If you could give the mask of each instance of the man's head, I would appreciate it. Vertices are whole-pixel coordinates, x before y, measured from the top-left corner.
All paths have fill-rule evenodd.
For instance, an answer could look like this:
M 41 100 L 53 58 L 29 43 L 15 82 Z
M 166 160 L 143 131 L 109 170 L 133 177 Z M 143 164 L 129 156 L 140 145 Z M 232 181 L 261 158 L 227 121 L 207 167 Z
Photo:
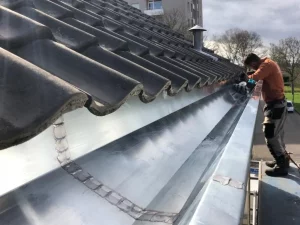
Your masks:
M 252 53 L 248 55 L 244 61 L 244 64 L 249 67 L 255 70 L 257 70 L 259 67 L 261 63 L 261 61 L 260 56 L 259 58 L 256 54 Z

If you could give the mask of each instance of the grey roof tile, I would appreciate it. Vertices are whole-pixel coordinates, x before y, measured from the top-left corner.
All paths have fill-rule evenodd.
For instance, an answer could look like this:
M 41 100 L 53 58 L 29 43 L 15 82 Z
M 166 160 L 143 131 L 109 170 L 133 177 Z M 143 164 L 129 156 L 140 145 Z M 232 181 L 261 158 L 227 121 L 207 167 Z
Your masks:
M 169 95 L 174 95 L 184 88 L 187 87 L 188 81 L 188 80 L 168 70 L 163 67 L 161 67 L 143 58 L 133 54 L 126 52 L 120 52 L 119 55 L 143 67 L 153 71 L 154 72 L 163 76 L 171 81 L 172 87 L 167 91 L 169 91 Z
M 101 103 L 91 111 L 97 115 L 104 115 L 119 108 L 130 95 L 139 94 L 142 90 L 142 84 L 112 69 L 94 61 L 68 48 L 49 40 L 38 40 L 27 45 L 17 51 L 17 54 L 28 61 L 53 74 L 59 77 L 91 95 L 94 101 Z M 86 107 L 90 109 L 90 105 Z
M 62 114 L 83 106 L 88 99 L 87 95 L 72 86 L 66 82 L 54 76 L 5 50 L 0 47 L 0 66 L 1 70 L 0 77 L 0 135 L 0 150 L 7 147 L 24 142 L 42 131 L 52 124 Z
M 2 6 L 10 9 L 15 9 L 13 8 L 18 7 L 26 5 L 31 5 L 31 2 L 30 1 L 22 0 L 1 0 L 1 4 Z
M 221 60 L 214 62 L 211 58 L 192 49 L 192 45 L 180 34 L 171 30 L 165 25 L 129 6 L 126 2 L 118 0 L 0 0 L 0 47 L 7 49 L 0 49 L 0 57 L 5 64 L 0 73 L 0 85 L 4 87 L 0 92 L 8 97 L 0 101 L 0 108 L 5 110 L 0 111 L 0 149 L 6 147 L 23 142 L 37 134 L 47 127 L 61 114 L 84 105 L 93 114 L 102 116 L 117 110 L 131 95 L 138 95 L 141 101 L 146 103 L 154 100 L 162 91 L 166 90 L 169 96 L 173 96 L 183 90 L 187 91 L 224 80 L 233 78 L 242 68 L 229 63 L 226 59 L 218 56 L 206 49 L 203 49 Z M 31 102 L 27 106 L 23 104 L 14 104 L 14 101 Z M 16 118 L 22 113 L 22 119 L 16 122 Z M 17 75 L 23 82 L 16 82 Z M 13 110 L 10 116 L 6 112 Z M 53 96 L 53 100 L 48 99 Z
M 82 54 L 100 63 L 114 69 L 119 72 L 140 82 L 144 85 L 144 90 L 148 97 L 145 96 L 144 101 L 147 102 L 154 100 L 158 94 L 159 94 L 164 90 L 168 88 L 172 84 L 169 80 L 157 74 L 134 63 L 112 52 L 105 50 L 100 47 L 95 47 L 93 46 L 86 50 Z
M 92 45 L 96 45 L 98 41 L 96 37 L 90 34 L 78 29 L 50 16 L 49 16 L 42 12 L 30 7 L 23 7 L 16 9 L 16 13 L 17 12 L 42 24 L 50 28 L 52 33 L 57 41 L 72 49 L 76 51 L 80 51 Z
M 125 75 L 134 79 L 144 84 L 144 88 L 146 95 L 142 95 L 145 102 L 152 101 L 162 90 L 167 89 L 170 85 L 170 81 L 164 78 L 133 63 L 115 54 L 102 49 L 99 47 L 97 47 L 97 38 L 72 26 L 69 25 L 34 9 L 29 7 L 22 7 L 16 11 L 35 20 L 42 23 L 50 28 L 55 37 L 57 41 L 76 51 L 84 51 L 82 54 L 89 57 L 102 64 L 111 67 Z
M 8 49 L 12 49 L 17 48 L 31 41 L 39 39 L 53 39 L 51 31 L 45 26 L 37 22 L 25 17 L 22 17 L 16 13 L 4 7 L 0 6 L 0 32 L 1 36 L 0 43 L 0 47 Z
M 142 56 L 142 55 L 149 54 L 149 48 L 135 41 L 125 37 L 126 36 L 119 35 L 119 34 L 108 29 L 106 29 L 102 27 L 96 26 L 95 28 L 107 33 L 108 33 L 125 41 L 128 43 L 128 47 L 130 51 L 134 54 Z
M 128 46 L 129 48 L 128 42 L 125 41 L 127 40 L 123 40 L 107 32 L 102 31 L 103 29 L 101 30 L 84 23 L 75 19 L 71 18 L 67 18 L 62 20 L 64 22 L 73 26 L 74 27 L 81 29 L 81 30 L 93 35 L 98 38 L 98 41 L 99 45 L 111 51 L 117 51 L 117 50 L 121 51 L 125 51 L 129 50 Z M 148 49 L 144 48 L 144 51 L 148 52 Z M 134 51 L 133 49 L 130 50 Z
M 166 61 L 181 68 L 194 74 L 195 74 L 201 78 L 201 82 L 200 85 L 201 87 L 206 84 L 208 83 L 206 82 L 210 83 L 209 78 L 211 75 L 208 76 L 203 73 L 202 72 L 197 70 L 197 68 L 193 68 L 188 65 L 187 64 L 186 62 L 182 60 L 178 60 L 167 57 L 162 56 L 161 58 Z
M 52 17 L 56 18 L 61 19 L 65 17 L 72 17 L 73 15 L 73 13 L 65 8 L 62 7 L 49 1 L 41 0 L 31 0 L 32 4 L 28 4 L 27 6 L 36 8 L 37 9 Z M 20 8 L 19 6 L 18 8 Z
M 102 20 L 94 16 L 76 8 L 69 5 L 65 3 L 58 0 L 51 0 L 51 2 L 53 2 L 59 5 L 64 8 L 70 10 L 72 13 L 73 11 L 74 18 L 79 20 L 92 26 L 103 26 L 103 24 Z M 40 0 L 43 1 L 45 0 Z
M 194 88 L 194 87 L 200 84 L 201 78 L 194 74 L 181 68 L 170 63 L 158 57 L 157 57 L 150 55 L 146 55 L 142 58 L 144 58 L 155 64 L 156 64 L 182 77 L 188 80 L 188 88 L 185 90 L 190 91 Z

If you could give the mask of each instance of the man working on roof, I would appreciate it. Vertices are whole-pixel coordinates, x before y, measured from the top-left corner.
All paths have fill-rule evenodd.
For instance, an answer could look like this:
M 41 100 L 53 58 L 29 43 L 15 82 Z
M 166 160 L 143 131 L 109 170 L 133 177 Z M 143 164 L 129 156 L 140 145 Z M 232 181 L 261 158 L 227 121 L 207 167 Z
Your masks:
M 288 174 L 289 162 L 289 157 L 286 152 L 284 140 L 284 126 L 287 114 L 287 105 L 284 93 L 284 87 L 283 78 L 280 67 L 275 62 L 268 58 L 260 58 L 256 55 L 252 53 L 253 54 L 248 55 L 244 62 L 246 66 L 250 67 L 256 71 L 252 74 L 247 77 L 256 81 L 263 80 L 262 95 L 265 102 L 264 113 L 263 131 L 264 131 L 266 143 L 268 147 L 270 152 L 275 159 L 273 162 L 267 162 L 266 165 L 272 169 L 266 170 L 266 174 L 270 176 L 285 176 Z

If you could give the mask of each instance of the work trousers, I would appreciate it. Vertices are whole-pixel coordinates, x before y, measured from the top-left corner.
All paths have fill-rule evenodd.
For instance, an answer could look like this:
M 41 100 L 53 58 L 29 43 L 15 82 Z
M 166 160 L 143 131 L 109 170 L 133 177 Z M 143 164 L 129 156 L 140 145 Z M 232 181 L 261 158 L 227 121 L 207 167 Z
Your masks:
M 265 136 L 266 143 L 269 149 L 269 150 L 275 159 L 280 156 L 284 155 L 286 148 L 284 140 L 284 127 L 287 115 L 287 104 L 286 100 L 278 100 L 280 101 L 275 101 L 270 103 L 266 103 L 265 107 L 264 108 L 264 116 L 265 116 L 263 124 L 263 129 Z

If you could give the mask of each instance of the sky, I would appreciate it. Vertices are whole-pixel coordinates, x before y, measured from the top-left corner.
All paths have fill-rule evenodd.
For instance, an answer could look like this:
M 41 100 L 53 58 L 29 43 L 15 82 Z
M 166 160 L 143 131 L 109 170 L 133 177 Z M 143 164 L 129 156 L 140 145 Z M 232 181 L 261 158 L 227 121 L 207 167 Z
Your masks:
M 261 35 L 265 45 L 272 43 L 276 43 L 281 39 L 286 38 L 291 36 L 300 38 L 300 0 L 203 0 L 203 12 L 204 26 L 208 31 L 207 35 L 210 36 L 222 33 L 228 29 L 235 28 L 239 28 L 257 32 Z

